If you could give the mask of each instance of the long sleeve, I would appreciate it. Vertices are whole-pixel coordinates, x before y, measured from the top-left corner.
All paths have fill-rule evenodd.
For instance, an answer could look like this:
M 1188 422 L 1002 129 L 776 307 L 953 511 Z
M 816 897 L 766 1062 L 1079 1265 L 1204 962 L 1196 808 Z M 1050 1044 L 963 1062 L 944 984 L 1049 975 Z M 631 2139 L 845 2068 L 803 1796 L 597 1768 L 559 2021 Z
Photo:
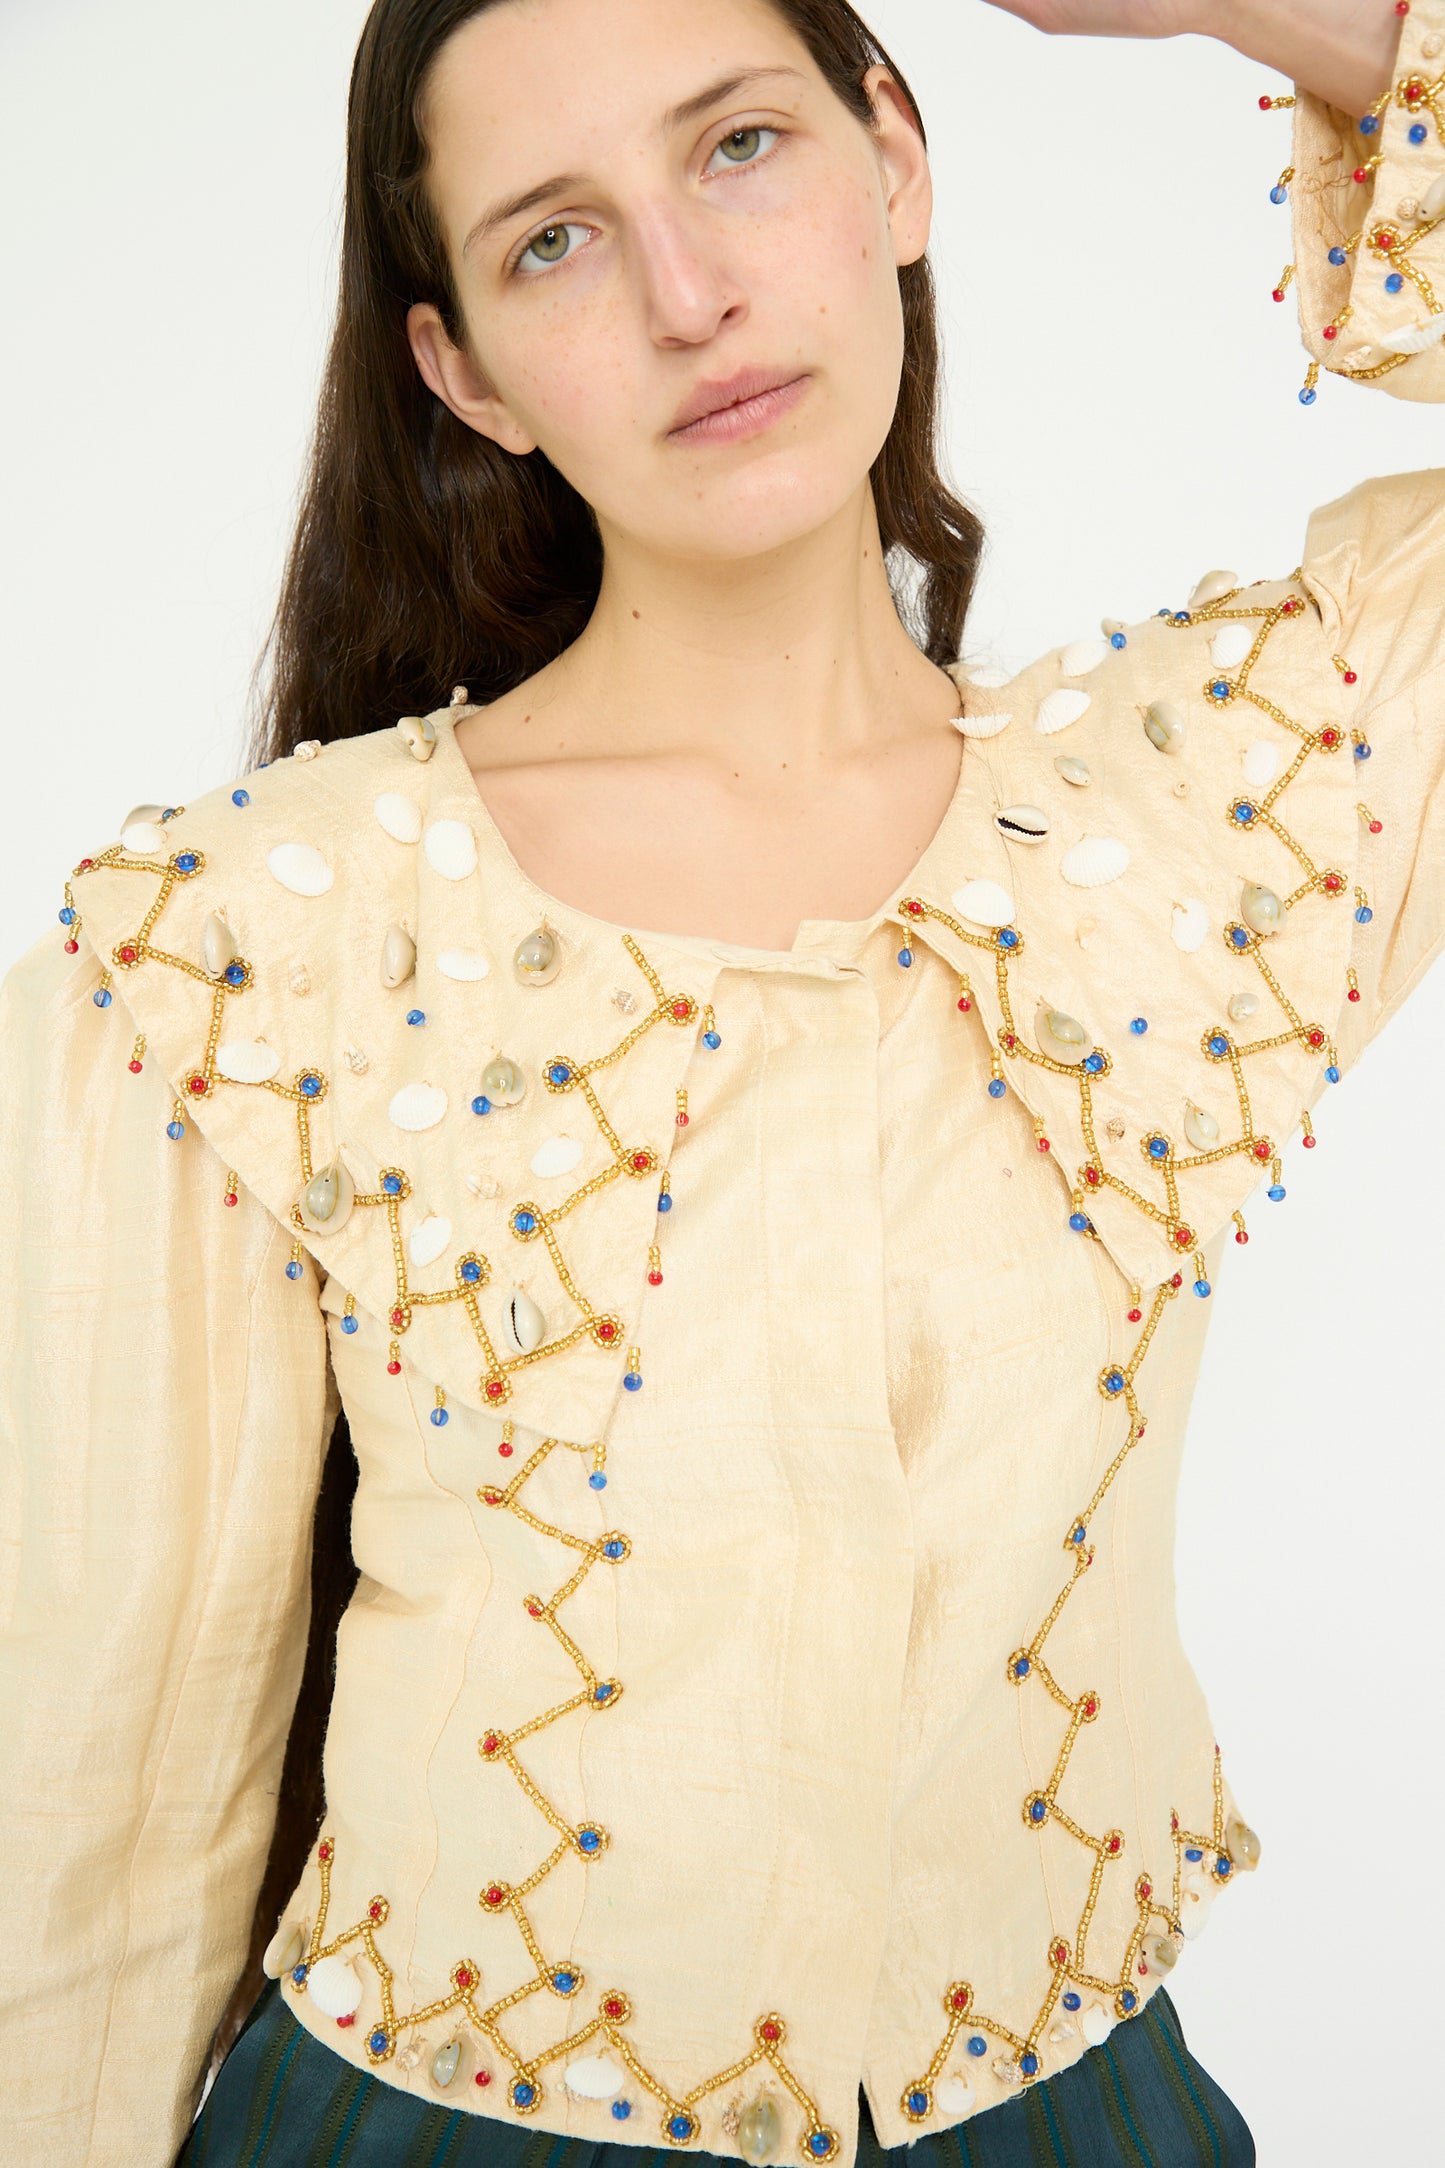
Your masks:
M 1293 179 L 1280 178 L 1292 206 L 1294 258 L 1301 336 L 1313 362 L 1301 397 L 1311 404 L 1320 368 L 1413 402 L 1445 399 L 1445 0 L 1414 0 L 1404 18 L 1390 88 L 1367 114 L 1347 114 L 1298 89 L 1293 118 Z
M 0 1856 L 4 1860 L 3 2121 L 11 2168 L 168 2168 L 199 2095 L 205 2047 L 240 1970 L 274 1822 L 280 1769 L 306 1647 L 311 1519 L 324 1447 L 337 1406 L 313 1264 L 289 1278 L 287 1232 L 242 1184 L 227 1206 L 227 1168 L 191 1121 L 178 1141 L 166 1133 L 175 1093 L 153 1055 L 141 1054 L 121 993 L 98 1007 L 101 967 L 87 940 L 69 956 L 55 930 L 31 946 L 0 986 L 0 1319 L 3 1570 L 0 1582 Z

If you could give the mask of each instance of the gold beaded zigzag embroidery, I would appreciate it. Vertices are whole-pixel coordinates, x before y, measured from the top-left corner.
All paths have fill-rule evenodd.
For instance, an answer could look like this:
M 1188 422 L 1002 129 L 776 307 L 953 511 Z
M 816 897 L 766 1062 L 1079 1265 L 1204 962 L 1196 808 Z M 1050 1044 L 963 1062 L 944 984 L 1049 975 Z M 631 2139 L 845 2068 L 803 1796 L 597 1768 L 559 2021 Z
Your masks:
M 947 2028 L 921 2075 L 904 2088 L 899 2105 L 909 2122 L 922 2123 L 934 2112 L 936 2086 L 966 2020 L 973 2028 L 967 2050 L 981 2056 L 991 2035 L 1009 2050 L 992 2067 L 1006 2082 L 1030 2085 L 1042 2074 L 1041 2043 L 1057 2009 L 1080 2011 L 1083 1990 L 1109 1998 L 1113 2020 L 1128 2019 L 1143 2007 L 1135 1978 L 1171 1969 L 1180 1946 L 1184 1875 L 1208 1861 L 1215 1886 L 1258 1861 L 1258 1839 L 1241 1822 L 1226 1828 L 1219 1749 L 1214 1749 L 1213 1818 L 1207 1834 L 1189 1830 L 1172 1814 L 1173 1878 L 1167 1895 L 1146 1868 L 1133 1884 L 1137 1915 L 1114 1971 L 1090 1962 L 1086 1945 L 1105 1874 L 1125 1853 L 1121 1831 L 1086 1831 L 1061 1803 L 1070 1757 L 1082 1727 L 1098 1718 L 1102 1697 L 1092 1688 L 1072 1694 L 1054 1676 L 1043 1654 L 1049 1636 L 1095 1558 L 1089 1526 L 1147 1428 L 1134 1383 L 1166 1308 L 1183 1287 L 1177 1269 L 1155 1289 L 1145 1315 L 1138 1289 L 1128 1317 L 1141 1328 L 1128 1359 L 1105 1364 L 1097 1380 L 1100 1396 L 1128 1411 L 1126 1436 L 1062 1542 L 1071 1564 L 1063 1588 L 1030 1641 L 1007 1658 L 1006 1679 L 1017 1690 L 1036 1680 L 1065 1714 L 1066 1726 L 1048 1782 L 1022 1800 L 1022 1821 L 1034 1833 L 1055 1825 L 1092 1855 L 1088 1892 L 1071 1940 L 1055 1934 L 1046 1951 L 1047 1983 L 1037 2009 L 1021 2031 L 977 2012 L 968 1981 L 950 1981 L 942 1996 Z M 993 1084 L 1002 1089 L 1001 1060 L 1021 1060 L 1076 1082 L 1086 1156 L 1079 1170 L 1070 1225 L 1087 1238 L 1099 1239 L 1083 1208 L 1089 1196 L 1111 1187 L 1159 1224 L 1171 1253 L 1194 1251 L 1197 1293 L 1210 1293 L 1194 1229 L 1180 1216 L 1179 1176 L 1235 1155 L 1270 1164 L 1276 1188 L 1280 1171 L 1274 1143 L 1255 1132 L 1244 1070 L 1246 1059 L 1297 1042 L 1324 1054 L 1332 1082 L 1340 1071 L 1325 1027 L 1303 1017 L 1285 992 L 1265 953 L 1265 937 L 1235 921 L 1223 928 L 1225 947 L 1254 966 L 1283 1013 L 1287 1029 L 1243 1045 L 1225 1025 L 1210 1025 L 1199 1042 L 1206 1061 L 1233 1076 L 1240 1129 L 1234 1140 L 1181 1157 L 1164 1130 L 1150 1130 L 1139 1140 L 1143 1161 L 1159 1175 L 1165 1196 L 1158 1203 L 1105 1167 L 1095 1136 L 1094 1082 L 1112 1072 L 1112 1056 L 1094 1046 L 1070 1063 L 1025 1045 L 1012 1014 L 1010 967 L 1024 953 L 1025 937 L 1011 925 L 980 934 L 917 896 L 899 903 L 906 920 L 938 919 L 962 942 L 993 957 L 1002 1026 L 992 1060 Z M 1211 675 L 1203 691 L 1214 708 L 1248 700 L 1300 740 L 1298 753 L 1266 793 L 1231 801 L 1224 816 L 1234 830 L 1271 829 L 1297 860 L 1302 878 L 1281 906 L 1292 911 L 1307 897 L 1337 902 L 1347 892 L 1343 874 L 1318 867 L 1276 811 L 1280 797 L 1311 758 L 1337 756 L 1348 741 L 1343 728 L 1302 726 L 1251 685 L 1251 674 L 1275 626 L 1302 613 L 1304 601 L 1291 595 L 1272 605 L 1230 607 L 1238 588 L 1197 610 L 1170 614 L 1175 627 L 1228 619 L 1259 620 L 1258 633 L 1238 670 Z M 972 1007 L 967 974 L 960 974 L 960 1008 Z M 1357 889 L 1357 917 L 1369 921 L 1369 905 Z M 1236 1241 L 1247 1240 L 1241 1214 L 1235 1212 Z M 1355 676 L 1339 656 L 1335 665 L 1352 684 Z M 1308 1112 L 1303 1114 L 1305 1142 L 1313 1142 Z M 1145 1942 L 1154 1921 L 1165 1931 Z M 1350 999 L 1358 998 L 1350 969 Z
M 581 1314 L 571 1329 L 528 1350 L 502 1358 L 482 1318 L 478 1298 L 492 1271 L 487 1257 L 470 1250 L 455 1260 L 453 1286 L 427 1292 L 411 1287 L 399 1211 L 412 1192 L 407 1171 L 397 1165 L 380 1168 L 376 1193 L 356 1192 L 339 1161 L 321 1172 L 335 1185 L 345 1185 L 346 1207 L 381 1207 L 387 1212 L 395 1276 L 388 1369 L 396 1375 L 401 1367 L 397 1342 L 420 1307 L 462 1301 L 484 1360 L 478 1387 L 487 1405 L 502 1407 L 512 1396 L 511 1373 L 566 1350 L 585 1336 L 605 1350 L 622 1347 L 625 1327 L 619 1316 L 596 1310 L 570 1273 L 556 1229 L 570 1212 L 621 1176 L 639 1180 L 656 1174 L 660 1158 L 653 1146 L 622 1144 L 590 1079 L 622 1058 L 660 1021 L 684 1027 L 698 1020 L 698 1005 L 691 995 L 666 993 L 658 976 L 630 934 L 622 940 L 654 996 L 654 1005 L 610 1051 L 585 1062 L 558 1054 L 542 1065 L 542 1082 L 552 1095 L 580 1092 L 612 1157 L 610 1163 L 551 1208 L 523 1199 L 508 1212 L 508 1229 L 519 1242 L 543 1241 L 563 1289 Z M 302 1202 L 317 1175 L 312 1156 L 311 1113 L 328 1095 L 328 1078 L 315 1066 L 302 1067 L 290 1083 L 271 1078 L 244 1080 L 219 1072 L 217 1061 L 228 1000 L 255 985 L 254 967 L 235 953 L 216 972 L 153 944 L 151 937 L 176 887 L 203 874 L 206 856 L 197 848 L 179 848 L 164 859 L 130 855 L 118 844 L 79 863 L 65 889 L 66 947 L 74 953 L 82 921 L 74 905 L 73 878 L 104 868 L 154 874 L 161 885 L 135 934 L 113 945 L 112 964 L 125 973 L 153 961 L 182 971 L 211 989 L 211 1014 L 203 1054 L 185 1076 L 185 1093 L 193 1102 L 210 1098 L 223 1083 L 267 1090 L 295 1105 Z M 177 1139 L 183 1132 L 184 1098 L 177 1098 L 169 1131 Z M 96 1003 L 110 1005 L 111 971 L 104 966 Z M 303 1236 L 308 1230 L 300 1202 L 291 1204 L 290 1222 Z M 287 1270 L 299 1278 L 302 1242 L 296 1241 Z M 139 1071 L 144 1040 L 138 1036 L 129 1066 Z M 630 1349 L 629 1377 L 637 1374 L 637 1349 Z M 235 1202 L 236 1178 L 231 1176 L 225 1200 Z M 686 1123 L 685 1096 L 680 1092 L 678 1122 Z M 438 1411 L 444 1411 L 444 1391 L 437 1387 Z M 667 1195 L 668 1179 L 664 1170 L 659 1194 Z M 225 938 L 224 921 L 213 921 Z M 169 808 L 168 819 L 185 811 Z

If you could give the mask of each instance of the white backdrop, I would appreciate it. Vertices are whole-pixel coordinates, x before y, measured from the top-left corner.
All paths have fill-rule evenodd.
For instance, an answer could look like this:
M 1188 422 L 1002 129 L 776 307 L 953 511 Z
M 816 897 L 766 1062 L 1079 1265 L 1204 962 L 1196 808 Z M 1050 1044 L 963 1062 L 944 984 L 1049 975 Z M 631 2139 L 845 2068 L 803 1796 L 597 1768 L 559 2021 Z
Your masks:
M 0 866 L 0 972 L 55 919 L 66 871 L 139 801 L 183 802 L 238 771 L 245 685 L 276 591 L 332 302 L 347 76 L 365 1 L 7 0 L 0 17 L 4 432 L 8 506 L 0 538 L 12 829 Z M 1171 1983 L 1192 2046 L 1243 2107 L 1267 2168 L 1427 2157 L 1438 1962 L 1434 1899 L 1440 1778 L 1440 1341 L 1445 1183 L 1432 1143 L 1445 1041 L 1445 976 L 1440 968 L 1318 1111 L 1319 1150 L 1287 1153 L 1288 1203 L 1251 1211 L 1252 1242 L 1220 1284 L 1183 1487 L 1178 1561 L 1183 1622 L 1241 1803 L 1264 1839 L 1262 1870 L 1225 1899 Z M 1368 474 L 1445 463 L 1445 413 L 1326 378 L 1312 410 L 1295 399 L 1305 366 L 1292 315 L 1268 296 L 1289 251 L 1288 215 L 1267 194 L 1288 153 L 1288 117 L 1257 112 L 1258 92 L 1289 87 L 1208 41 L 1050 41 L 973 0 L 876 0 L 867 14 L 923 102 L 938 195 L 933 250 L 947 341 L 952 475 L 988 523 L 990 549 L 968 643 L 1015 668 L 1057 641 L 1176 602 L 1208 565 L 1273 579 L 1299 562 L 1307 511 Z

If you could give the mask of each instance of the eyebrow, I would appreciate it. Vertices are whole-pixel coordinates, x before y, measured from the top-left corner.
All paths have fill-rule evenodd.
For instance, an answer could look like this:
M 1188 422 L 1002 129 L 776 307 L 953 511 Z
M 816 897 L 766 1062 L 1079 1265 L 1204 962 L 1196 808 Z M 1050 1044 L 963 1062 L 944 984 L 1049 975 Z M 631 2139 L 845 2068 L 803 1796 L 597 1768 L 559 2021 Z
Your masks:
M 760 67 L 732 71 L 666 110 L 661 117 L 658 134 L 665 135 L 692 121 L 735 92 L 763 78 L 789 76 L 803 82 L 802 71 L 788 66 Z M 555 175 L 492 206 L 469 231 L 460 251 L 464 258 L 478 240 L 555 196 L 583 188 L 587 177 L 571 172 Z

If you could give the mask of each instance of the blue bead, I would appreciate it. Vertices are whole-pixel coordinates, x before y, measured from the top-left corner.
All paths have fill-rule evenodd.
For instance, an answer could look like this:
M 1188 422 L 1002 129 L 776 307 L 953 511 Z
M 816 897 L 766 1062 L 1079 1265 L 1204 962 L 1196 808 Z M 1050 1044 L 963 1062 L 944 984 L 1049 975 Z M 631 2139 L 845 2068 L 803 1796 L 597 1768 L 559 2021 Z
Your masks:
M 1337 1065 L 1329 1064 L 1325 1071 L 1326 1080 L 1332 1083 L 1339 1082 L 1341 1073 Z
M 302 1273 L 302 1264 L 297 1260 L 289 1260 L 285 1267 L 286 1277 L 293 1280 L 298 1279 Z
M 1214 1870 L 1217 1877 L 1221 1879 L 1227 1879 L 1232 1870 L 1232 1862 L 1225 1855 L 1220 1855 L 1216 1860 Z
M 1424 124 L 1417 122 L 1408 130 L 1408 139 L 1412 144 L 1417 145 L 1424 143 L 1427 138 L 1428 130 Z
M 377 2028 L 370 2035 L 368 2041 L 368 2047 L 373 2054 L 380 2055 L 385 2053 L 390 2044 L 388 2034 L 382 2028 Z
M 1298 397 L 1301 404 L 1310 405 L 1316 402 L 1317 394 L 1313 388 L 1305 387 L 1300 390 Z
M 572 1073 L 569 1067 L 563 1063 L 554 1063 L 548 1069 L 549 1080 L 555 1084 L 564 1084 L 570 1081 Z
M 673 1201 L 670 1193 L 662 1192 L 659 1196 L 657 1209 L 661 1214 L 670 1211 Z
M 716 1049 L 720 1044 L 720 1034 L 714 1030 L 710 1030 L 703 1033 L 704 1044 L 711 1049 Z
M 1223 1035 L 1217 1034 L 1210 1037 L 1209 1048 L 1212 1053 L 1218 1056 L 1226 1055 L 1229 1050 L 1229 1042 Z
M 559 1993 L 569 1994 L 575 1989 L 576 1983 L 575 1975 L 564 1970 L 554 1974 L 553 1985 Z
M 633 1392 L 641 1389 L 643 1380 L 640 1374 L 633 1372 L 627 1372 L 624 1377 L 623 1382 L 626 1389 Z
M 1249 945 L 1249 931 L 1239 925 L 1231 929 L 1230 937 L 1232 944 L 1238 948 L 1243 949 Z
M 1401 291 L 1404 283 L 1403 276 L 1397 272 L 1388 275 L 1384 282 L 1386 291 L 1393 294 Z
M 969 2037 L 967 2044 L 967 2052 L 976 2057 L 982 2057 L 987 2051 L 987 2042 L 985 2038 L 977 2033 Z
M 535 1215 L 528 1210 L 520 1209 L 514 1213 L 512 1223 L 515 1230 L 520 1233 L 528 1233 L 534 1230 L 537 1224 Z
M 69 906 L 62 908 L 58 914 L 60 922 L 67 925 L 73 923 L 78 914 Z
M 294 1984 L 298 1986 L 304 1985 L 308 1974 L 308 1966 L 304 1962 L 293 1969 L 291 1976 Z
M 183 871 L 194 870 L 197 861 L 195 852 L 183 852 L 178 855 L 175 863 L 178 870 Z
M 473 1283 L 479 1281 L 481 1277 L 481 1266 L 475 1259 L 468 1259 L 461 1265 L 461 1278 L 466 1282 Z
M 382 1189 L 384 1193 L 390 1195 L 399 1194 L 401 1189 L 401 1179 L 395 1175 L 387 1174 L 382 1181 Z
M 1086 1231 L 1089 1223 L 1085 1215 L 1078 1212 L 1069 1214 L 1068 1225 L 1074 1231 L 1079 1232 Z
M 1173 612 L 1173 622 L 1183 625 L 1190 622 L 1189 612 L 1185 610 Z
M 475 1114 L 484 1115 L 490 1111 L 491 1101 L 484 1095 L 479 1095 L 471 1101 L 472 1110 Z
M 594 1690 L 594 1701 L 599 1704 L 603 1704 L 612 1698 L 615 1691 L 614 1685 L 609 1682 L 600 1682 Z
M 359 1322 L 354 1315 L 345 1315 L 341 1320 L 341 1330 L 348 1334 L 354 1334 L 359 1328 Z
M 1122 632 L 1115 632 L 1110 635 L 1110 645 L 1117 650 L 1123 649 L 1127 644 L 1127 635 Z
M 512 2098 L 515 2105 L 522 2106 L 530 2105 L 535 2097 L 535 2088 L 525 2080 L 517 2080 L 512 2087 Z
M 1142 1035 L 1148 1030 L 1148 1024 L 1145 1018 L 1139 1016 L 1131 1019 L 1130 1030 L 1136 1035 Z
M 1104 1068 L 1104 1057 L 1096 1052 L 1091 1052 L 1084 1060 L 1081 1066 L 1090 1074 L 1097 1074 Z
M 299 1079 L 299 1089 L 304 1096 L 316 1096 L 322 1091 L 322 1079 L 313 1072 L 307 1072 Z
M 991 1080 L 988 1086 L 989 1096 L 996 1098 L 1003 1096 L 1006 1087 L 1002 1079 L 996 1078 Z
M 435 1406 L 430 1413 L 430 1421 L 439 1428 L 449 1420 L 448 1410 L 442 1406 Z
M 596 1490 L 600 1490 L 606 1487 L 607 1478 L 604 1472 L 595 1471 L 588 1476 L 588 1485 Z
M 669 2120 L 668 2128 L 670 2135 L 679 2140 L 684 2140 L 691 2136 L 692 2126 L 690 2117 L 684 2114 L 675 2116 Z
M 1039 2068 L 1039 2059 L 1036 2053 L 1027 2050 L 1020 2058 L 1019 2065 L 1021 2072 L 1026 2076 L 1032 2076 L 1036 2074 Z
M 424 1012 L 418 1009 L 413 1009 L 407 1013 L 406 1022 L 414 1026 L 424 1024 L 426 1020 Z
M 184 1124 L 177 1120 L 173 1120 L 166 1125 L 166 1133 L 172 1140 L 178 1140 L 184 1136 Z
M 1255 809 L 1248 802 L 1238 801 L 1232 810 L 1236 820 L 1243 825 L 1247 825 L 1255 819 Z
M 1116 1394 L 1123 1390 L 1126 1382 L 1123 1374 L 1118 1369 L 1109 1373 L 1105 1380 L 1106 1391 Z
M 1167 1158 L 1169 1150 L 1168 1141 L 1162 1137 L 1155 1136 L 1149 1139 L 1147 1148 L 1150 1158 L 1161 1159 Z
M 1333 246 L 1328 253 L 1328 261 L 1335 266 L 1343 266 L 1347 260 L 1346 250 L 1338 246 Z
M 1271 1201 L 1282 1201 L 1286 1195 L 1286 1190 L 1282 1184 L 1274 1184 L 1269 1187 L 1267 1194 Z
M 1281 205 L 1287 201 L 1287 189 L 1283 186 L 1277 185 L 1271 189 L 1269 199 L 1273 205 Z
M 228 984 L 240 985 L 245 983 L 247 975 L 245 968 L 241 963 L 234 961 L 226 966 L 223 975 Z
M 1029 1819 L 1037 1824 L 1043 1822 L 1047 1814 L 1047 1806 L 1043 1800 L 1036 1799 L 1029 1804 Z
M 581 1849 L 585 1852 L 595 1851 L 599 1848 L 601 1840 L 597 1830 L 585 1830 L 580 1833 L 578 1841 Z
M 1372 907 L 1367 906 L 1358 906 L 1354 914 L 1355 919 L 1358 923 L 1365 924 L 1371 922 L 1373 915 Z
M 1373 115 L 1368 115 L 1361 118 L 1358 124 L 1359 132 L 1365 135 L 1371 135 L 1377 132 L 1379 127 L 1379 119 Z
M 623 1556 L 623 1544 L 614 1538 L 603 1545 L 603 1556 L 614 1559 Z
M 906 945 L 897 951 L 897 960 L 901 967 L 910 967 L 913 960 L 913 954 L 911 948 Z
M 102 987 L 96 990 L 92 997 L 94 1004 L 102 1008 L 110 1006 L 112 1002 L 112 993 L 110 989 Z
M 1082 1544 L 1086 1537 L 1086 1529 L 1081 1522 L 1074 1527 L 1071 1539 L 1076 1545 Z
M 1125 1989 L 1120 1997 L 1121 2007 L 1127 2012 L 1132 2012 L 1137 2006 L 1138 1999 L 1136 1993 L 1131 1989 Z
M 1359 761 L 1366 760 L 1371 757 L 1372 749 L 1368 743 L 1362 741 L 1354 746 L 1354 757 Z
M 624 2100 L 615 2100 L 612 2104 L 612 2114 L 619 2120 L 625 2120 L 631 2113 L 631 2102 Z
M 821 2157 L 826 2156 L 830 2149 L 831 2142 L 829 2138 L 824 2132 L 818 2131 L 810 2133 L 808 2140 L 809 2150 L 814 2156 Z
M 1228 697 L 1231 689 L 1227 680 L 1221 678 L 1212 681 L 1208 689 L 1210 696 L 1218 700 L 1223 700 Z
M 1065 1993 L 1062 1998 L 1063 2007 L 1071 2011 L 1077 2010 L 1081 2005 L 1081 1997 L 1072 1990 Z
M 1194 1292 L 1201 1298 L 1208 1297 L 1211 1292 L 1211 1284 L 1208 1280 L 1200 1278 L 1194 1282 Z
M 271 763 L 268 759 L 258 764 L 260 768 L 267 768 Z
M 1194 1847 L 1190 1847 L 1186 1849 L 1185 1855 L 1186 1859 L 1192 1862 L 1197 1862 L 1202 1859 L 1203 1854 L 1201 1849 Z
M 927 2112 L 929 2105 L 929 2098 L 926 2092 L 915 2089 L 908 2096 L 909 2109 L 913 2114 L 921 2116 Z
M 1016 931 L 1012 928 L 1003 928 L 998 931 L 998 945 L 1006 949 L 1011 949 L 1017 945 L 1019 937 Z
M 239 788 L 232 792 L 232 801 L 239 807 L 243 807 L 250 803 L 249 793 L 243 788 Z
M 1022 1678 L 1028 1675 L 1031 1669 L 1031 1661 L 1026 1655 L 1017 1659 L 1013 1667 L 1015 1678 Z

